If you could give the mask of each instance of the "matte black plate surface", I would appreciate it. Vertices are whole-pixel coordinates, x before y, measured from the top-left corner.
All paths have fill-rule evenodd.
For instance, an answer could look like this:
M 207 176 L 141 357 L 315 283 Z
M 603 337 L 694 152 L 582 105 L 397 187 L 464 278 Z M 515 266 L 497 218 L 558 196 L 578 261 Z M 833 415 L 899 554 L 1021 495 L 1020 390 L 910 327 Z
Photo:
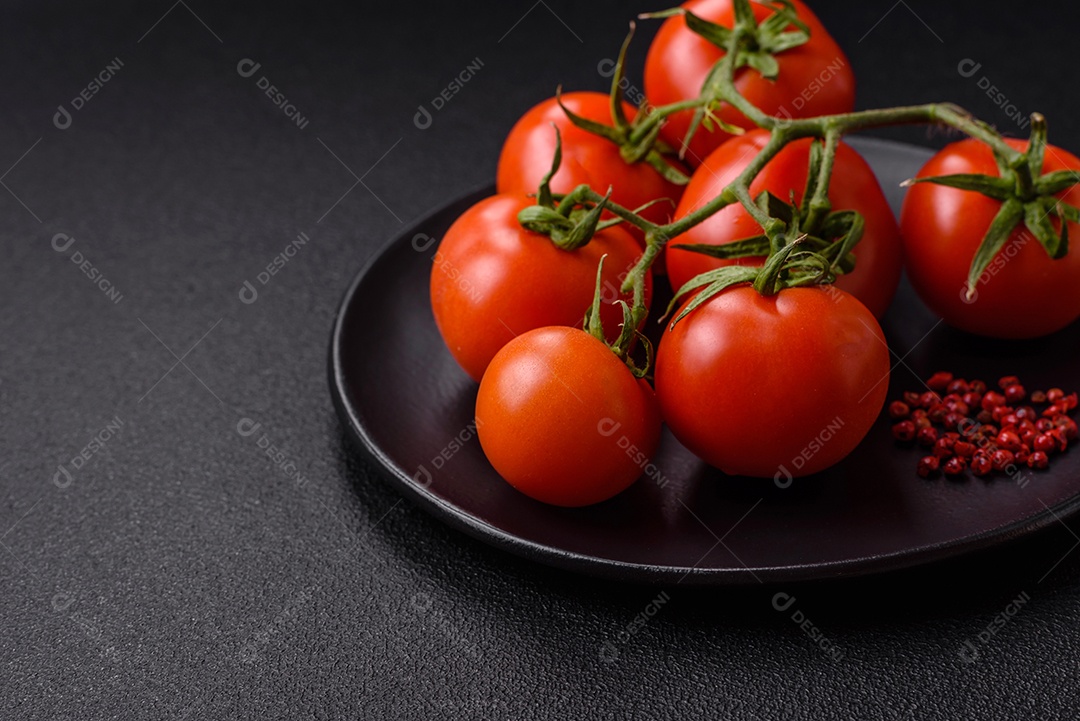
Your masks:
M 782 489 L 769 480 L 726 477 L 693 458 L 666 430 L 655 463 L 667 483 L 644 478 L 615 499 L 590 508 L 569 510 L 542 505 L 513 490 L 487 463 L 472 428 L 476 387 L 443 347 L 428 302 L 428 279 L 437 241 L 460 212 L 491 192 L 490 188 L 450 203 L 392 241 L 361 271 L 343 299 L 333 331 L 329 370 L 334 403 L 349 434 L 382 466 L 391 482 L 426 510 L 478 539 L 540 562 L 598 576 L 637 581 L 675 581 L 718 585 L 849 576 L 910 566 L 990 546 L 1041 528 L 1075 511 L 1080 503 L 1080 451 L 1058 457 L 1050 471 L 1010 478 L 924 481 L 913 473 L 919 450 L 896 447 L 882 418 L 851 456 L 834 468 Z M 1029 388 L 1059 386 L 1068 390 L 1080 387 L 1080 326 L 1034 342 L 1010 343 L 984 340 L 949 329 L 921 304 L 905 281 L 883 324 L 895 354 L 890 397 L 920 385 L 918 379 L 940 368 L 991 381 L 1005 374 L 1019 374 Z M 923 148 L 857 137 L 851 142 L 871 162 L 896 212 L 902 196 L 898 183 L 914 174 L 931 153 Z

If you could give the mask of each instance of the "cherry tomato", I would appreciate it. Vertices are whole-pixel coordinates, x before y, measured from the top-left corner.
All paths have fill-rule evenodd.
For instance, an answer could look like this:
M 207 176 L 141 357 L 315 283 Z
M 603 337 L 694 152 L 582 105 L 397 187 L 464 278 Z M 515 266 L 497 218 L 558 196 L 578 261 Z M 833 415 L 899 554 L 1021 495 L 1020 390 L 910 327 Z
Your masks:
M 735 286 L 708 300 L 664 333 L 657 354 L 655 372 L 656 389 L 663 417 L 676 438 L 701 459 L 729 474 L 774 478 L 779 481 L 824 470 L 847 456 L 864 437 L 881 411 L 887 394 L 890 359 L 882 331 L 871 313 L 854 296 L 828 286 L 785 289 L 767 298 L 748 286 Z
M 549 172 L 556 145 L 556 137 L 552 122 L 558 127 L 562 140 L 562 162 L 550 185 L 552 193 L 565 194 L 585 183 L 602 196 L 612 187 L 612 201 L 630 209 L 635 209 L 653 200 L 666 198 L 672 201 L 655 203 L 640 214 L 645 218 L 660 225 L 667 222 L 682 191 L 681 186 L 668 182 L 651 166 L 643 162 L 629 164 L 623 160 L 616 143 L 574 126 L 553 97 L 533 107 L 520 118 L 511 131 L 502 148 L 497 169 L 497 193 L 524 194 L 536 193 L 543 176 Z M 563 104 L 574 113 L 587 119 L 611 125 L 609 96 L 596 92 L 573 92 L 562 95 Z M 624 102 L 624 110 L 628 119 L 634 119 L 634 109 Z M 636 237 L 641 237 L 640 231 L 632 226 L 627 226 Z
M 920 298 L 948 324 L 971 333 L 1000 338 L 1030 338 L 1045 335 L 1069 325 L 1080 316 L 1080 253 L 1073 246 L 1062 259 L 1052 260 L 1032 234 L 1021 223 L 983 273 L 976 287 L 976 296 L 970 303 L 966 297 L 966 282 L 973 257 L 1001 203 L 980 193 L 920 182 L 908 190 L 901 213 L 901 229 L 904 240 L 908 274 Z M 981 142 L 969 139 L 945 146 L 919 171 L 918 177 L 967 173 L 999 176 L 991 149 Z M 1047 146 L 1043 172 L 1080 168 L 1080 159 L 1058 147 Z M 1080 205 L 1080 188 L 1074 187 L 1057 196 L 1071 205 Z M 1080 225 L 1069 223 L 1070 241 L 1080 237 Z M 1020 150 L 1027 150 L 1027 141 L 1010 139 L 1005 142 Z
M 849 112 L 854 108 L 855 80 L 846 56 L 813 13 L 799 0 L 792 0 L 799 18 L 810 27 L 811 35 L 806 43 L 774 55 L 780 69 L 777 78 L 771 81 L 747 66 L 736 71 L 735 84 L 740 93 L 763 112 L 777 117 L 798 118 Z M 719 47 L 688 29 L 684 16 L 676 16 L 665 21 L 652 42 L 646 60 L 644 76 L 645 92 L 652 106 L 660 106 L 697 97 L 709 72 L 724 53 Z M 687 162 L 695 168 L 717 147 L 732 136 L 716 127 L 712 132 L 700 125 L 686 153 Z M 682 5 L 704 19 L 731 28 L 735 22 L 732 0 L 692 0 Z M 660 136 L 676 148 L 680 148 L 694 113 L 688 110 L 669 116 Z M 725 103 L 717 113 L 724 122 L 747 129 L 755 127 L 747 118 Z M 752 7 L 759 22 L 774 13 L 765 3 L 754 2 Z
M 838 149 L 828 195 L 834 210 L 857 210 L 865 220 L 864 234 L 854 251 L 857 261 L 855 270 L 838 278 L 836 286 L 854 295 L 879 318 L 885 313 L 899 283 L 903 261 L 902 243 L 897 225 L 879 184 L 868 164 L 854 149 L 842 142 Z M 761 259 L 721 260 L 671 246 L 681 243 L 718 245 L 762 234 L 762 228 L 740 203 L 723 209 L 686 233 L 670 241 L 665 251 L 667 270 L 673 287 L 677 289 L 693 277 L 708 270 L 730 264 L 761 265 Z M 767 131 L 755 130 L 733 139 L 717 149 L 693 175 L 675 214 L 676 219 L 686 216 L 711 200 L 746 167 L 770 137 Z M 791 142 L 769 162 L 750 185 L 752 198 L 767 190 L 786 201 L 793 191 L 796 202 L 801 202 L 806 182 L 811 139 L 807 138 Z
M 499 474 L 518 490 L 535 499 L 559 506 L 576 507 L 601 502 L 628 488 L 642 473 L 647 473 L 660 436 L 660 416 L 654 392 L 645 380 L 637 378 L 603 343 L 581 330 L 561 326 L 536 329 L 511 340 L 495 357 L 485 373 L 478 392 L 476 411 L 477 433 L 486 456 Z
M 638 243 L 620 226 L 600 231 L 586 246 L 570 252 L 556 247 L 547 236 L 521 228 L 516 214 L 533 202 L 524 196 L 496 195 L 479 202 L 461 215 L 447 231 L 433 259 L 430 293 L 435 322 L 451 354 L 473 379 L 479 381 L 492 357 L 513 337 L 535 328 L 554 325 L 580 326 L 594 296 L 597 267 L 602 256 L 608 256 L 604 264 L 602 320 L 610 341 L 618 337 L 623 316 L 616 300 L 632 301 L 632 294 L 620 294 L 621 281 L 642 254 Z M 651 295 L 651 276 L 646 278 L 646 302 Z

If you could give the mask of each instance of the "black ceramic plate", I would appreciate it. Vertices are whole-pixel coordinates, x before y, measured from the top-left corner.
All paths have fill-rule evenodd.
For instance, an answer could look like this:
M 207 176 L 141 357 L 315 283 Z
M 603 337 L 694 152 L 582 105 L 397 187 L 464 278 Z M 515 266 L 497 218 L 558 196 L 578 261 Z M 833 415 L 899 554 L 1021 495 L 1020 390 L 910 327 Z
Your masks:
M 676 581 L 717 585 L 848 576 L 910 566 L 996 544 L 1056 522 L 1080 507 L 1080 450 L 1056 459 L 1051 471 L 1025 473 L 1018 479 L 921 480 L 913 473 L 919 450 L 896 447 L 882 418 L 856 450 L 838 466 L 782 489 L 769 480 L 727 477 L 696 460 L 665 431 L 655 464 L 668 482 L 663 487 L 645 478 L 616 498 L 593 507 L 569 510 L 546 506 L 514 491 L 487 463 L 472 428 L 476 387 L 445 350 L 433 321 L 427 288 L 436 240 L 462 211 L 487 194 L 489 190 L 464 197 L 437 211 L 391 242 L 361 271 L 343 299 L 333 331 L 330 359 L 332 396 L 347 432 L 385 469 L 387 478 L 418 504 L 451 525 L 490 544 L 540 562 L 597 576 L 640 581 Z M 1080 327 L 1035 342 L 1005 343 L 982 340 L 941 326 L 905 283 L 883 324 L 895 355 L 890 394 L 921 386 L 917 378 L 943 368 L 991 380 L 1017 373 L 1029 387 L 1080 388 Z M 922 148 L 857 137 L 852 142 L 873 166 L 896 211 L 901 197 L 898 182 L 914 175 L 930 153 Z

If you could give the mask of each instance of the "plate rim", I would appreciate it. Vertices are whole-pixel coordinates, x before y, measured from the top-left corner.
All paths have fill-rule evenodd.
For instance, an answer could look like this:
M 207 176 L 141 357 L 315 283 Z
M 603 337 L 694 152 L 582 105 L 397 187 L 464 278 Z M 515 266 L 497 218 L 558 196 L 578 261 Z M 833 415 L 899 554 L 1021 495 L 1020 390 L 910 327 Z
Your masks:
M 345 324 L 355 295 L 376 266 L 396 248 L 452 205 L 469 201 L 475 202 L 494 193 L 494 183 L 485 183 L 444 202 L 411 223 L 376 250 L 354 275 L 335 310 L 328 356 L 328 378 L 332 402 L 354 448 L 362 452 L 400 492 L 445 524 L 479 541 L 528 560 L 591 577 L 626 582 L 654 584 L 674 580 L 681 585 L 732 586 L 817 581 L 878 575 L 954 558 L 1016 540 L 1046 528 L 1080 510 L 1080 491 L 1027 518 L 971 535 L 884 554 L 864 555 L 838 561 L 759 567 L 708 568 L 639 563 L 604 558 L 541 543 L 509 533 L 472 514 L 418 484 L 381 449 L 368 432 L 345 393 L 346 373 L 343 367 L 342 352 Z M 887 148 L 894 151 L 932 153 L 934 149 L 889 139 L 863 136 L 854 139 L 855 145 Z

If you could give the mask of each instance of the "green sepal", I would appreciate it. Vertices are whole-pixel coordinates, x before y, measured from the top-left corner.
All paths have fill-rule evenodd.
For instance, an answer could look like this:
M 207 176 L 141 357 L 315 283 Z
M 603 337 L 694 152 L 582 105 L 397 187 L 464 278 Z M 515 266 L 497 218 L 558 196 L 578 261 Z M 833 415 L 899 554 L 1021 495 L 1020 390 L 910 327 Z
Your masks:
M 1080 208 L 1064 202 L 1062 201 L 1057 201 L 1055 211 L 1064 221 L 1075 223 L 1080 223 Z
M 629 127 L 629 122 L 626 117 L 622 106 L 623 100 L 622 81 L 625 76 L 625 60 L 629 46 L 634 34 L 636 25 L 631 20 L 628 33 L 620 49 L 615 65 L 609 97 L 610 101 L 610 112 L 614 126 L 621 134 L 625 134 L 625 129 Z
M 575 250 L 587 244 L 596 233 L 601 217 L 612 192 L 610 187 L 604 198 L 592 208 L 583 214 L 570 216 L 576 220 L 566 234 L 552 234 L 552 241 L 561 249 L 570 251 Z
M 560 230 L 569 231 L 573 226 L 572 222 L 552 208 L 541 205 L 533 205 L 519 211 L 517 218 L 520 225 L 528 230 L 549 235 L 554 231 Z
M 707 40 L 722 49 L 726 49 L 732 34 L 731 29 L 704 19 L 690 11 L 680 8 L 678 13 L 673 14 L 682 14 L 689 29 Z
M 559 105 L 570 121 L 576 126 L 586 131 L 604 138 L 614 143 L 621 145 L 622 139 L 616 129 L 598 122 L 585 118 L 570 111 L 563 103 L 561 97 L 561 86 L 557 91 L 556 98 Z
M 759 72 L 766 80 L 775 80 L 779 74 L 779 65 L 775 57 L 769 53 L 761 52 L 745 52 L 740 54 L 739 58 L 736 63 L 737 66 L 744 65 L 748 66 Z
M 769 191 L 763 191 L 755 200 L 756 205 L 771 217 L 780 220 L 786 225 L 791 225 L 798 214 L 797 210 L 794 205 L 781 199 Z
M 628 349 L 636 333 L 636 327 L 634 321 L 633 313 L 629 305 L 625 301 L 620 299 L 615 302 L 621 307 L 623 315 L 623 321 L 621 325 L 620 334 L 612 345 L 612 349 L 621 357 L 628 358 L 628 354 L 624 356 L 619 352 L 625 353 L 625 349 Z
M 677 244 L 671 247 L 704 255 L 710 257 L 727 260 L 732 260 L 744 258 L 761 258 L 767 256 L 770 251 L 769 238 L 765 234 L 718 245 L 706 244 Z
M 1053 198 L 1040 198 L 1040 199 L 1024 204 L 1024 224 L 1044 248 L 1051 259 L 1059 259 L 1065 256 L 1068 250 L 1067 223 L 1062 223 L 1062 229 L 1060 233 L 1055 229 L 1051 220 L 1051 216 L 1054 212 L 1056 203 Z
M 732 4 L 734 11 L 735 22 L 746 25 L 750 27 L 757 27 L 757 21 L 752 8 L 750 0 L 733 0 Z
M 679 301 L 688 294 L 700 288 L 704 288 L 687 305 L 670 324 L 671 329 L 689 313 L 722 291 L 734 285 L 753 282 L 759 271 L 759 268 L 733 265 L 713 270 L 699 275 L 684 284 L 675 295 L 669 305 L 664 315 L 665 318 L 673 311 Z
M 1034 185 L 1036 192 L 1040 195 L 1053 195 L 1064 191 L 1080 183 L 1080 171 L 1074 170 L 1060 170 L 1043 175 L 1035 180 Z
M 543 175 L 537 194 L 537 201 L 538 205 L 550 208 L 554 206 L 554 200 L 550 188 L 550 182 L 559 169 L 562 159 L 562 153 L 561 134 L 557 125 L 552 122 L 551 125 L 555 132 L 556 136 L 556 146 L 551 167 L 547 174 Z
M 653 364 L 655 356 L 654 346 L 648 337 L 635 329 L 634 334 L 635 338 L 640 341 L 645 351 L 645 365 L 640 367 L 635 364 L 629 354 L 623 359 L 633 375 L 637 378 L 647 378 Z
M 768 51 L 774 55 L 794 48 L 802 45 L 808 42 L 810 38 L 809 30 L 800 30 L 781 33 L 775 36 L 767 45 Z M 771 17 L 779 17 L 775 15 Z
M 603 266 L 608 254 L 603 254 L 599 260 L 597 269 L 593 300 L 583 322 L 583 330 L 607 345 L 601 317 L 602 294 L 603 284 L 602 276 Z
M 969 270 L 966 295 L 969 300 L 976 298 L 976 287 L 982 275 L 992 260 L 1003 247 L 1014 229 L 1025 214 L 1024 204 L 1014 197 L 1004 201 L 996 216 L 991 223 L 984 238 L 976 252 Z
M 1008 179 L 980 174 L 954 174 L 952 175 L 938 176 L 922 178 L 913 178 L 902 183 L 905 187 L 921 183 L 930 183 L 980 193 L 988 197 L 1004 201 L 1014 195 L 1014 185 Z
M 775 54 L 794 48 L 809 41 L 811 34 L 810 28 L 805 22 L 798 18 L 797 11 L 791 0 L 773 0 L 770 4 L 775 12 L 759 24 L 759 46 L 770 53 Z M 786 30 L 793 25 L 797 29 L 793 31 Z
M 802 236 L 781 248 L 766 259 L 765 263 L 757 274 L 753 284 L 755 290 L 765 296 L 775 295 L 781 288 L 781 276 L 792 253 L 799 247 L 806 236 Z
M 861 214 L 853 210 L 833 211 L 828 215 L 822 225 L 824 238 L 839 238 L 839 242 L 832 242 L 820 254 L 830 261 L 832 272 L 850 273 L 855 268 L 855 257 L 852 251 L 861 239 L 865 229 L 865 220 Z

